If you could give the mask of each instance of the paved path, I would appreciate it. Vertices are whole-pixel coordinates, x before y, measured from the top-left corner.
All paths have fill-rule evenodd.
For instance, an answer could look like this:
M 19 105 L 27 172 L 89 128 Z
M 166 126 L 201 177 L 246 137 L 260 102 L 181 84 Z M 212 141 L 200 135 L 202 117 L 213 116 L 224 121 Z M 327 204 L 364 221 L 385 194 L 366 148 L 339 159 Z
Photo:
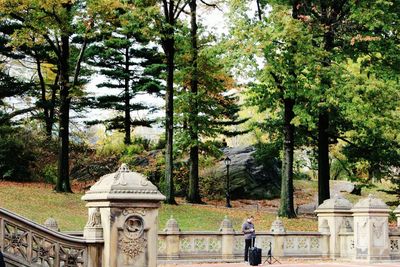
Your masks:
M 292 267 L 296 266 L 307 267 L 362 267 L 360 266 L 367 267 L 400 267 L 400 262 L 392 263 L 370 264 L 363 263 L 339 262 L 331 263 L 333 262 L 319 263 L 301 263 L 287 262 L 289 263 L 275 264 L 273 266 L 280 267 Z M 249 264 L 239 263 L 219 263 L 213 264 L 209 263 L 197 264 L 190 264 L 186 263 L 184 264 L 171 264 L 159 265 L 159 267 L 176 267 L 174 266 L 181 267 L 249 267 Z M 265 265 L 258 265 L 261 266 L 271 266 L 267 264 Z

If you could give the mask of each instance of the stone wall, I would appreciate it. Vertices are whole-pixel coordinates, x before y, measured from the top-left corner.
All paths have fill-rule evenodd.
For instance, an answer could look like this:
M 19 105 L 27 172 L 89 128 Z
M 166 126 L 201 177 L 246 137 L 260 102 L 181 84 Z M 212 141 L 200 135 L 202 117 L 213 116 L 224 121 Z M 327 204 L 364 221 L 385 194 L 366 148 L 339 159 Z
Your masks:
M 158 259 L 163 260 L 186 260 L 217 259 L 230 261 L 243 258 L 244 246 L 244 239 L 243 234 L 234 230 L 231 223 L 228 218 L 225 218 L 219 231 L 212 232 L 194 231 L 179 231 L 178 222 L 172 218 L 167 223 L 166 229 L 158 234 Z M 329 233 L 311 232 L 286 232 L 281 221 L 278 218 L 273 224 L 270 232 L 257 232 L 256 246 L 262 249 L 263 258 L 267 256 L 270 249 L 273 256 L 280 257 L 328 257 L 329 245 Z
M 157 260 L 168 260 L 174 262 L 179 260 L 220 261 L 235 261 L 243 259 L 244 239 L 242 233 L 235 231 L 228 217 L 223 220 L 218 231 L 206 232 L 202 231 L 194 232 L 180 231 L 178 222 L 173 218 L 169 219 L 163 232 L 157 230 L 158 207 L 165 198 L 144 176 L 130 171 L 124 164 L 117 172 L 102 177 L 83 198 L 88 202 L 88 221 L 82 234 L 63 234 L 58 232 L 58 226 L 53 219 L 47 221 L 45 227 L 0 208 L 0 251 L 4 254 L 7 266 L 90 267 L 157 267 Z M 262 249 L 264 260 L 268 255 L 270 250 L 274 257 L 327 257 L 369 262 L 400 261 L 400 205 L 394 212 L 398 222 L 396 229 L 389 229 L 388 219 L 390 210 L 383 201 L 371 195 L 354 205 L 339 195 L 325 201 L 315 211 L 318 218 L 318 232 L 292 232 L 286 231 L 282 221 L 277 218 L 268 232 L 257 232 L 256 246 Z

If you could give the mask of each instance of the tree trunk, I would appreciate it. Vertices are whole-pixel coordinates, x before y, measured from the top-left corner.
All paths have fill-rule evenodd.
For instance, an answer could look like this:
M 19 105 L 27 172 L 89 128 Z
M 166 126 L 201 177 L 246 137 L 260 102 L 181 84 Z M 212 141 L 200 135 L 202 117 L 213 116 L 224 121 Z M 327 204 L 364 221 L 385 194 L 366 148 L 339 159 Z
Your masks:
M 130 95 L 129 80 L 130 82 L 129 74 L 130 70 L 129 69 L 129 45 L 125 50 L 125 74 L 126 76 L 124 80 L 125 84 L 124 85 L 124 103 L 125 107 L 124 126 L 125 134 L 124 143 L 128 145 L 131 144 L 131 127 L 130 106 Z
M 69 116 L 70 106 L 69 85 L 70 87 L 69 78 L 69 59 L 70 55 L 69 46 L 69 34 L 64 32 L 61 37 L 60 62 L 60 112 L 59 125 L 59 151 L 58 174 L 58 178 L 56 186 L 56 192 L 72 192 L 70 185 L 69 178 Z
M 193 203 L 201 203 L 201 199 L 199 189 L 199 154 L 198 137 L 198 103 L 197 99 L 198 91 L 198 65 L 197 61 L 198 57 L 197 32 L 198 27 L 197 24 L 197 5 L 196 0 L 191 0 L 189 4 L 190 5 L 191 19 L 191 46 L 192 58 L 191 93 L 190 114 L 189 131 L 191 144 L 190 147 L 189 172 L 189 190 L 187 198 L 188 202 Z
M 328 133 L 329 125 L 329 113 L 326 111 L 321 111 L 318 122 L 318 201 L 321 205 L 323 201 L 330 198 L 330 189 L 329 182 L 330 178 L 329 149 L 329 137 Z
M 42 74 L 41 63 L 39 58 L 37 54 L 35 54 L 36 56 L 36 61 L 37 71 L 39 79 L 41 91 L 41 103 L 43 110 L 45 123 L 46 135 L 48 139 L 51 139 L 52 135 L 52 122 L 50 117 L 49 102 L 46 97 L 46 86 L 44 78 Z
M 167 56 L 167 85 L 165 99 L 166 97 L 166 148 L 165 155 L 166 159 L 165 166 L 166 200 L 165 202 L 171 204 L 176 204 L 174 196 L 173 173 L 173 86 L 174 64 L 174 39 L 170 38 L 171 39 L 166 40 Z
M 292 119 L 294 118 L 294 114 L 293 110 L 294 102 L 292 99 L 284 99 L 284 142 L 283 146 L 284 152 L 284 157 L 282 167 L 282 173 L 281 196 L 279 214 L 279 216 L 291 218 L 297 217 L 294 210 L 293 195 L 294 188 L 293 187 L 293 172 L 294 150 L 294 127 L 291 123 Z
M 330 198 L 330 186 L 329 184 L 330 178 L 329 145 L 329 127 L 330 121 L 328 109 L 324 108 L 319 111 L 318 126 L 318 201 L 320 205 L 323 201 Z M 333 50 L 334 46 L 334 33 L 332 27 L 329 23 L 328 7 L 326 2 L 321 2 L 321 20 L 326 26 L 327 30 L 324 35 L 324 49 L 329 52 Z M 322 85 L 327 88 L 331 87 L 331 81 L 329 77 L 323 77 L 321 81 Z M 331 64 L 330 58 L 325 58 L 327 59 L 323 63 L 325 67 L 329 67 Z

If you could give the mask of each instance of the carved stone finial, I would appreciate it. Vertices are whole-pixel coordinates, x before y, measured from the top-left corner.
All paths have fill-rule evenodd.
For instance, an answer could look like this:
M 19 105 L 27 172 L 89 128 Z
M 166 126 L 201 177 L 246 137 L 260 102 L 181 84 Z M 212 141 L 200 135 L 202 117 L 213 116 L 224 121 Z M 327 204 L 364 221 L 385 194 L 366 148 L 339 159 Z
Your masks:
M 84 237 L 89 240 L 102 240 L 103 238 L 103 230 L 101 218 L 101 213 L 99 208 L 97 207 L 96 209 L 92 210 L 90 214 L 89 215 L 88 221 L 84 229 Z
M 57 221 L 52 217 L 49 217 L 44 223 L 43 225 L 47 228 L 52 230 L 55 231 L 60 231 L 60 229 L 59 229 Z
M 125 163 L 121 164 L 121 165 L 118 170 L 118 172 L 130 172 L 130 170 L 127 164 Z
M 166 229 L 165 227 L 164 231 L 173 232 L 178 232 L 180 231 L 178 223 L 173 217 L 172 214 L 169 220 L 168 220 L 166 224 Z
M 232 222 L 228 217 L 226 214 L 222 222 L 221 223 L 219 231 L 233 231 L 233 226 Z
M 96 208 L 96 210 L 90 214 L 88 221 L 86 225 L 86 227 L 98 228 L 99 226 L 100 228 L 102 227 L 101 220 L 101 214 L 99 208 Z
M 273 233 L 277 234 L 281 233 L 285 233 L 286 231 L 283 223 L 278 216 L 277 216 L 275 220 L 272 224 L 270 230 Z

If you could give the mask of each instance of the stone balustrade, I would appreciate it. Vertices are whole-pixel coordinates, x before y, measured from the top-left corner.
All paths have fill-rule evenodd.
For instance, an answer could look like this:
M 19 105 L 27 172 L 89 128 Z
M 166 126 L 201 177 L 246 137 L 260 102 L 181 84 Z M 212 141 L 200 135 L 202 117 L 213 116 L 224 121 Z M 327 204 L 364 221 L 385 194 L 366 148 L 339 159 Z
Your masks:
M 24 267 L 35 266 L 58 267 L 62 266 L 75 267 L 156 267 L 158 261 L 198 260 L 209 261 L 236 261 L 243 258 L 244 242 L 243 234 L 239 231 L 235 231 L 229 218 L 224 218 L 218 231 L 180 231 L 178 222 L 172 217 L 167 221 L 165 230 L 157 231 L 158 209 L 161 201 L 165 198 L 147 178 L 128 169 L 126 165 L 122 165 L 117 172 L 103 176 L 85 195 L 82 199 L 88 202 L 88 220 L 83 232 L 66 234 L 58 232 L 58 223 L 53 219 L 48 219 L 43 226 L 21 217 L 6 210 L 0 208 L 0 250 L 4 255 L 8 267 Z M 271 252 L 274 257 L 327 257 L 369 262 L 400 261 L 400 205 L 394 212 L 397 218 L 397 229 L 389 229 L 388 219 L 390 210 L 383 201 L 370 195 L 354 205 L 338 195 L 326 201 L 317 208 L 318 232 L 288 232 L 279 218 L 274 221 L 269 231 L 257 232 L 256 245 L 262 249 L 264 258 Z
M 242 233 L 234 230 L 229 219 L 227 217 L 222 221 L 220 230 L 215 232 L 197 231 L 180 231 L 177 221 L 173 218 L 169 219 L 164 230 L 158 234 L 158 258 L 161 260 L 185 260 L 217 259 L 230 261 L 243 258 L 244 244 L 244 238 Z M 282 221 L 277 218 L 274 222 L 269 232 L 265 231 L 257 232 L 256 245 L 262 249 L 263 256 L 266 257 L 270 249 L 273 255 L 279 257 L 325 257 L 329 256 L 329 233 L 311 232 L 287 232 L 284 227 Z

